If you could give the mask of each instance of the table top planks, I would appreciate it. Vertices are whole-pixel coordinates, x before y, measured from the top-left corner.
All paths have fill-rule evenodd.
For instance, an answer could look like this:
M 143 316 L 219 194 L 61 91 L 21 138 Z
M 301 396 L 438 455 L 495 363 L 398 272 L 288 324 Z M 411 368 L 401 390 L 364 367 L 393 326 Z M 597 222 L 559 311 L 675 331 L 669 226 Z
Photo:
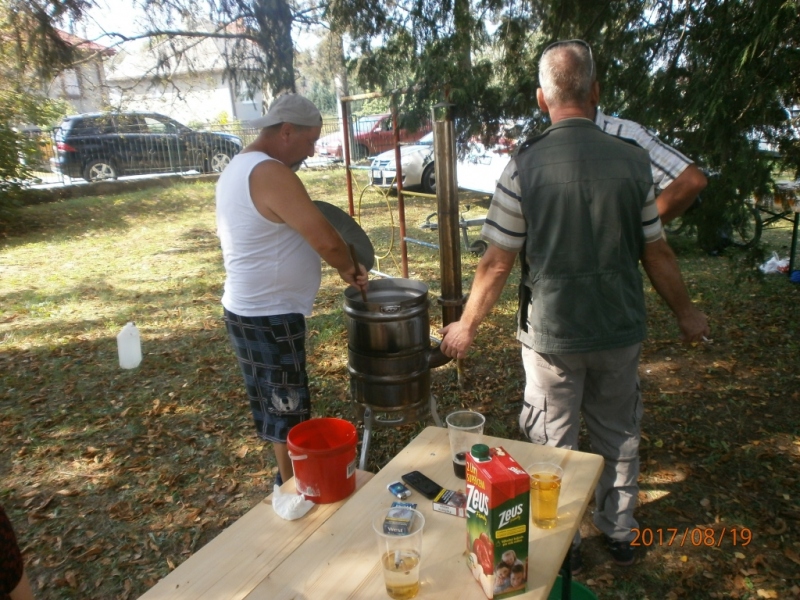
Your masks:
M 417 469 L 447 489 L 464 489 L 464 482 L 453 474 L 446 428 L 427 427 L 375 476 L 358 471 L 356 492 L 346 500 L 331 505 L 317 505 L 307 516 L 293 522 L 280 519 L 266 502 L 260 503 L 152 588 L 140 600 L 289 600 L 387 598 L 371 520 L 373 513 L 397 500 L 385 489 L 405 473 Z M 484 436 L 484 443 L 503 447 L 525 467 L 534 462 L 555 461 L 564 468 L 558 525 L 549 531 L 530 527 L 530 551 L 527 593 L 514 597 L 527 600 L 546 599 L 603 468 L 601 456 L 535 445 L 525 442 Z M 466 526 L 463 518 L 434 512 L 429 501 L 416 492 L 407 501 L 416 503 L 427 520 L 424 531 L 420 599 L 484 599 L 483 592 L 466 567 Z M 287 482 L 282 489 L 287 492 L 294 482 Z
M 287 521 L 277 516 L 272 507 L 272 493 L 189 558 L 142 596 L 139 600 L 240 600 L 245 596 L 342 506 L 347 500 L 331 504 L 316 505 L 303 518 L 293 521 Z M 356 490 L 360 488 L 374 476 L 370 472 L 356 471 Z M 294 479 L 286 482 L 280 489 L 285 493 L 296 493 Z

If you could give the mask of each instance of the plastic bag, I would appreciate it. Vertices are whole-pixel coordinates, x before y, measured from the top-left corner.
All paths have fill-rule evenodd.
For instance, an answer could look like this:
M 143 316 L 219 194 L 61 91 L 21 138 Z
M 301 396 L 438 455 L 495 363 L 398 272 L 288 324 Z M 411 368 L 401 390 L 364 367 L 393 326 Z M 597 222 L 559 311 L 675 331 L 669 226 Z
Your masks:
M 294 520 L 302 517 L 314 506 L 313 502 L 307 500 L 301 495 L 282 493 L 279 486 L 275 484 L 272 502 L 273 508 L 278 515 L 284 519 L 289 520 Z
M 790 262 L 788 258 L 781 259 L 777 253 L 774 251 L 772 257 L 759 267 L 762 273 L 769 274 L 779 273 L 784 274 L 788 273 L 789 265 Z

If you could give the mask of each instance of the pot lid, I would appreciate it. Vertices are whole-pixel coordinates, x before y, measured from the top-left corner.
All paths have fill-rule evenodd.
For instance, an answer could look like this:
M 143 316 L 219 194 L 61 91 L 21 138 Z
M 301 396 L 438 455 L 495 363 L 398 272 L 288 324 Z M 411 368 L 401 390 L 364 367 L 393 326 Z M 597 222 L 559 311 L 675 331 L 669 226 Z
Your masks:
M 323 201 L 316 201 L 315 199 L 314 203 L 330 223 L 339 233 L 347 244 L 352 244 L 355 248 L 359 262 L 364 265 L 367 271 L 371 270 L 374 264 L 375 255 L 373 246 L 366 233 L 352 217 L 342 210 L 334 205 Z

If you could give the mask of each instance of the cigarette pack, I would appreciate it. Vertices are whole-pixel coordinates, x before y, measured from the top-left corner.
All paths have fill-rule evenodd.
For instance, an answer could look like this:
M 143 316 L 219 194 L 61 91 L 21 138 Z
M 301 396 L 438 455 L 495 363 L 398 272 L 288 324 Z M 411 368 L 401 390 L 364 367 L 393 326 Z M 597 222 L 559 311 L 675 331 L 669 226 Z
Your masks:
M 387 534 L 407 534 L 414 518 L 414 513 L 411 509 L 416 509 L 417 504 L 413 503 L 397 502 L 393 502 L 388 513 L 384 520 L 383 530 Z
M 466 504 L 467 498 L 465 493 L 461 491 L 448 490 L 444 489 L 433 501 L 433 510 L 436 511 L 464 518 L 466 517 Z

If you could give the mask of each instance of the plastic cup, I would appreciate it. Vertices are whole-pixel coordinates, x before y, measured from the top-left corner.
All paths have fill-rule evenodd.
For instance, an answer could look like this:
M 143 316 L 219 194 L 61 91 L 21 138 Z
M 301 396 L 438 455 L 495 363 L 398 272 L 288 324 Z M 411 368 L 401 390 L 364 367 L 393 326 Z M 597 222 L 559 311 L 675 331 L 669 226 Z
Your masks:
M 481 443 L 485 419 L 483 415 L 477 412 L 464 410 L 450 413 L 446 418 L 454 470 L 457 477 L 465 480 L 466 462 L 466 455 L 474 444 Z
M 426 518 L 418 511 L 407 508 L 387 508 L 380 511 L 373 517 L 373 525 L 377 538 L 379 555 L 384 577 L 385 585 L 388 596 L 396 600 L 407 600 L 418 595 L 420 584 L 420 567 L 423 530 Z M 413 516 L 406 530 L 397 522 L 398 511 L 405 511 L 405 516 Z
M 531 482 L 531 512 L 533 524 L 539 528 L 548 529 L 554 528 L 557 523 L 558 504 L 563 472 L 561 467 L 552 463 L 535 463 L 527 468 Z

